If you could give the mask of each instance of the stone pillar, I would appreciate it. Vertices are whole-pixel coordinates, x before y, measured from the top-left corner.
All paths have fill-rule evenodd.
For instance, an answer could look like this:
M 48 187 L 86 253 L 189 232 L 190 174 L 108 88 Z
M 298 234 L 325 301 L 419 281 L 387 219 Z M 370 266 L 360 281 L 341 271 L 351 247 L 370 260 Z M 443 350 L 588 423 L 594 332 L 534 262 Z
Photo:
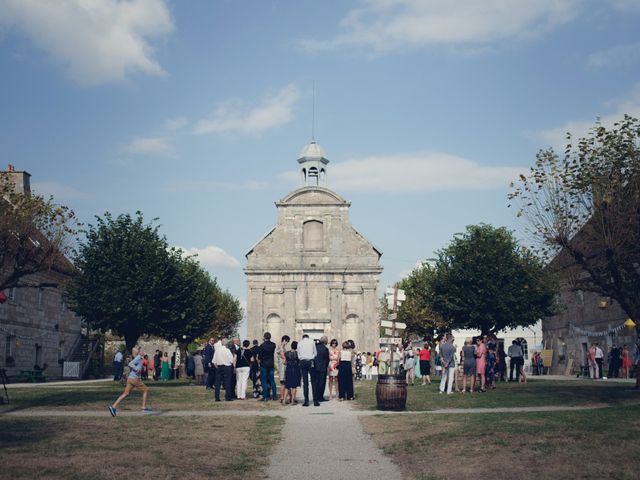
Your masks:
M 340 338 L 342 334 L 343 314 L 343 294 L 342 285 L 333 285 L 329 287 L 330 291 L 330 316 L 331 322 L 328 327 L 328 330 L 326 325 L 325 327 L 325 332 L 331 341 L 332 338 Z
M 294 339 L 296 324 L 295 314 L 296 310 L 296 287 L 288 287 L 284 286 L 284 307 L 283 311 L 284 317 L 284 333 L 290 336 Z
M 264 329 L 264 323 L 265 319 L 264 310 L 264 287 L 250 287 L 250 297 L 248 303 L 247 320 L 248 324 L 247 333 L 251 340 L 256 339 L 261 340 Z
M 379 328 L 378 323 L 378 313 L 377 309 L 378 305 L 376 294 L 376 287 L 367 286 L 363 287 L 364 303 L 364 319 L 363 317 L 364 342 L 363 349 L 366 351 L 374 351 L 378 349 Z

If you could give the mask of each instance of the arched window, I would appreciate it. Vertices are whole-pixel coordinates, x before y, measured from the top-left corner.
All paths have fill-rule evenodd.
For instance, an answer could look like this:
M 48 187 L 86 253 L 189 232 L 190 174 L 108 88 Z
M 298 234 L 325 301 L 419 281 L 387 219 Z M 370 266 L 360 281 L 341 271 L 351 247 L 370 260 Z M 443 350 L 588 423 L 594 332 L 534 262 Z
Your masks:
M 309 250 L 316 251 L 324 249 L 324 238 L 323 223 L 316 220 L 311 220 L 303 223 L 303 242 L 305 250 Z
M 312 183 L 318 184 L 318 179 L 319 173 L 317 168 L 315 167 L 310 167 L 308 171 L 308 174 L 309 182 Z

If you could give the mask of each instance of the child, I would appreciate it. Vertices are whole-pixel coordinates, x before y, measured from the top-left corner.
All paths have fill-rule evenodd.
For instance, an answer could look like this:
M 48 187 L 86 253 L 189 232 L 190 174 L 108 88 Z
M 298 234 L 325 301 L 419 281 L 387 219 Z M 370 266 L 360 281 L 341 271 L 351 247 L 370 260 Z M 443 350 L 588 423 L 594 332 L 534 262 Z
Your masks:
M 133 360 L 128 365 L 130 372 L 128 376 L 126 386 L 124 391 L 112 405 L 108 407 L 109 411 L 114 418 L 117 413 L 117 405 L 128 396 L 135 387 L 142 391 L 142 413 L 148 413 L 153 412 L 151 408 L 146 407 L 147 396 L 148 392 L 146 385 L 142 382 L 141 377 L 143 371 L 144 353 L 143 348 L 139 347 L 137 350 L 137 354 Z

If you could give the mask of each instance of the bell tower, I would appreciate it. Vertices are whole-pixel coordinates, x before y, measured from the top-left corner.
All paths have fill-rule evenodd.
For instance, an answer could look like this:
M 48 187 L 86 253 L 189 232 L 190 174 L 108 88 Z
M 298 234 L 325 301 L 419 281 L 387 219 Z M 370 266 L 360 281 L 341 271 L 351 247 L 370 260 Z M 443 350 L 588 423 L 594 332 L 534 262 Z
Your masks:
M 301 169 L 301 180 L 302 186 L 326 186 L 326 166 L 329 162 L 322 147 L 313 140 L 303 148 L 297 161 L 300 165 Z

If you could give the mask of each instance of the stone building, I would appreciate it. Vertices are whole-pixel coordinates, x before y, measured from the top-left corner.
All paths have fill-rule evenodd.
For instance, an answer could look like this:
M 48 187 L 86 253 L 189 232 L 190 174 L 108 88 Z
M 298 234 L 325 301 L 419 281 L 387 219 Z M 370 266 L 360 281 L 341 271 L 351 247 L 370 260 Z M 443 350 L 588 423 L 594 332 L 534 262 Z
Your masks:
M 378 293 L 379 278 L 382 271 L 379 261 L 382 253 L 351 225 L 348 215 L 350 203 L 326 186 L 328 161 L 323 149 L 313 140 L 302 151 L 298 160 L 302 185 L 277 202 L 277 225 L 248 251 L 246 268 L 248 295 L 247 306 L 248 338 L 261 339 L 263 332 L 269 331 L 277 342 L 284 333 L 299 340 L 304 332 L 315 338 L 325 335 L 339 340 L 354 339 L 357 350 L 373 351 L 378 348 L 379 334 Z
M 636 329 L 629 330 L 622 325 L 629 317 L 614 299 L 589 291 L 577 289 L 576 283 L 588 278 L 587 274 L 574 262 L 566 251 L 562 249 L 547 267 L 561 275 L 561 286 L 558 300 L 562 310 L 556 315 L 544 318 L 542 322 L 544 348 L 553 350 L 551 374 L 573 374 L 581 371 L 581 367 L 587 366 L 587 349 L 593 343 L 597 343 L 606 355 L 610 347 L 614 344 L 619 347 L 626 344 L 631 348 L 635 342 Z M 572 241 L 575 247 L 580 249 L 589 255 L 596 255 L 583 240 L 584 235 L 591 234 L 584 228 L 590 228 L 588 224 L 576 234 Z
M 587 365 L 587 348 L 596 341 L 606 354 L 609 348 L 614 344 L 619 347 L 626 344 L 631 348 L 635 341 L 636 329 L 629 330 L 622 327 L 628 316 L 615 301 L 592 292 L 578 290 L 574 291 L 567 285 L 563 285 L 560 294 L 560 301 L 564 308 L 558 315 L 543 318 L 542 329 L 545 348 L 553 350 L 551 374 L 572 374 L 578 372 L 582 366 Z
M 49 378 L 58 378 L 62 376 L 62 363 L 80 344 L 82 340 L 80 318 L 67 308 L 62 298 L 62 290 L 52 285 L 60 285 L 65 281 L 72 267 L 69 262 L 64 262 L 48 270 L 26 277 L 25 283 L 45 286 L 41 287 L 13 288 L 5 291 L 6 301 L 0 305 L 0 363 L 10 377 L 16 375 L 22 370 L 32 370 L 35 365 L 41 366 L 48 365 L 45 375 Z M 0 173 L 9 177 L 14 182 L 16 192 L 30 195 L 30 174 L 24 171 L 16 171 L 10 166 L 8 170 Z

